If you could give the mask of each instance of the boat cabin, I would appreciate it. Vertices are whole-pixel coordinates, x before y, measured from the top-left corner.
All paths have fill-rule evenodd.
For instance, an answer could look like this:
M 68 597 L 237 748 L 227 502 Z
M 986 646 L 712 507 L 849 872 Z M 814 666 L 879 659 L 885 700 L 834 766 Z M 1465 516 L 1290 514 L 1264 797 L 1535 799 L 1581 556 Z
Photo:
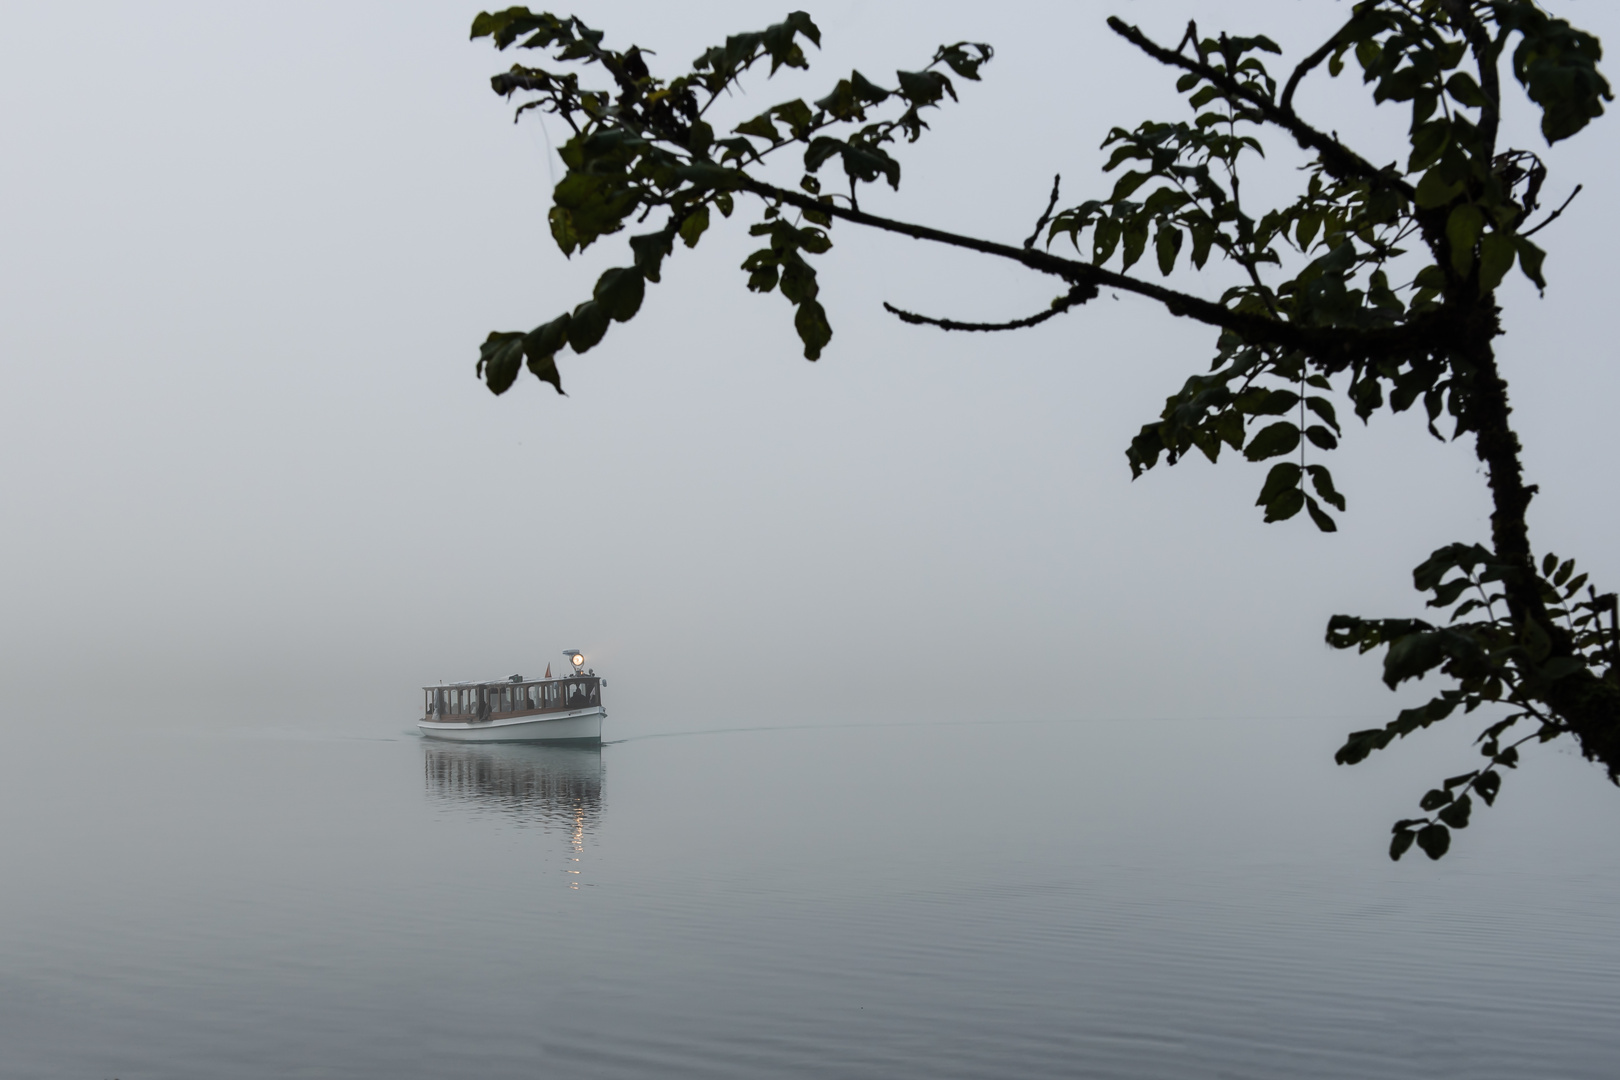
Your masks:
M 562 714 L 601 706 L 601 678 L 594 675 L 574 674 L 554 679 L 527 680 L 517 674 L 502 682 L 468 682 L 444 684 L 424 688 L 425 721 L 435 723 L 476 723 L 533 715 Z

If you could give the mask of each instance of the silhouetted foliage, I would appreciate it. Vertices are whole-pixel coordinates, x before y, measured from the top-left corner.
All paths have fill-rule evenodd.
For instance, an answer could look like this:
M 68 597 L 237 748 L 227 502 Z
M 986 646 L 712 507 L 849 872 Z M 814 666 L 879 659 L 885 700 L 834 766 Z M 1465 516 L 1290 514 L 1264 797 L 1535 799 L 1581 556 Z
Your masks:
M 1066 289 L 1044 312 L 1005 323 L 964 322 L 887 308 L 904 321 L 972 332 L 1026 328 L 1086 304 L 1104 288 L 1138 294 L 1217 330 L 1212 364 L 1186 381 L 1126 450 L 1133 476 L 1197 450 L 1215 462 L 1224 448 L 1270 466 L 1257 500 L 1268 523 L 1304 514 L 1325 532 L 1347 505 L 1319 457 L 1339 442 L 1338 401 L 1364 421 L 1380 408 L 1400 413 L 1420 404 L 1435 438 L 1472 436 L 1493 497 L 1490 544 L 1456 543 L 1434 552 L 1413 574 L 1445 622 L 1333 616 L 1326 637 L 1335 648 L 1382 649 L 1389 687 L 1438 671 L 1452 684 L 1382 728 L 1352 733 L 1336 760 L 1350 765 L 1416 729 L 1491 705 L 1478 743 L 1485 762 L 1422 796 L 1423 817 L 1397 821 L 1389 854 L 1397 859 L 1414 844 L 1437 859 L 1469 821 L 1474 795 L 1490 806 L 1524 742 L 1570 736 L 1620 783 L 1620 638 L 1614 594 L 1598 594 L 1568 559 L 1532 555 L 1525 515 L 1536 488 L 1525 484 L 1493 341 L 1502 333 L 1496 289 L 1515 266 L 1542 290 L 1544 252 L 1530 239 L 1569 205 L 1539 215 L 1548 170 L 1534 152 L 1499 145 L 1504 70 L 1538 108 L 1547 142 L 1579 134 L 1611 98 L 1597 39 L 1525 0 L 1362 0 L 1344 24 L 1278 82 L 1264 61 L 1281 50 L 1266 36 L 1201 36 L 1193 23 L 1174 49 L 1111 17 L 1114 34 L 1176 72 L 1192 117 L 1110 130 L 1103 144 L 1117 178 L 1107 196 L 1060 209 L 1058 182 L 1033 234 L 1021 244 L 999 243 L 862 212 L 861 185 L 900 185 L 899 147 L 927 130 L 927 115 L 993 59 L 987 43 L 941 45 L 927 64 L 881 85 L 853 70 L 818 101 L 787 100 L 718 132 L 710 113 L 754 68 L 809 67 L 805 45 L 820 46 L 820 31 L 805 12 L 707 50 L 675 78 L 653 76 L 639 47 L 613 50 L 583 21 L 515 8 L 476 17 L 472 37 L 542 53 L 572 68 L 516 66 L 492 79 L 494 90 L 557 117 L 571 129 L 548 220 L 564 255 L 643 222 L 652 228 L 628 237 L 630 264 L 601 274 L 591 298 L 530 331 L 490 334 L 477 369 L 495 394 L 511 387 L 523 365 L 561 392 L 558 351 L 586 352 L 636 312 L 678 242 L 692 248 L 718 215 L 731 218 L 745 195 L 761 209 L 748 231 L 763 244 L 742 263 L 748 289 L 788 299 L 806 359 L 816 360 L 833 337 L 812 259 L 831 248 L 830 228 L 840 220 L 1011 260 L 1061 281 Z M 1294 110 L 1297 86 L 1320 68 L 1337 78 L 1353 61 L 1374 102 L 1411 109 L 1406 162 L 1378 166 Z M 1292 138 L 1309 157 L 1293 202 L 1261 210 L 1243 202 L 1240 170 L 1257 166 L 1268 128 Z M 1218 257 L 1239 267 L 1243 281 L 1212 300 L 1130 274 L 1148 256 L 1161 275 Z M 789 152 L 803 158 L 797 191 L 763 180 L 761 167 Z

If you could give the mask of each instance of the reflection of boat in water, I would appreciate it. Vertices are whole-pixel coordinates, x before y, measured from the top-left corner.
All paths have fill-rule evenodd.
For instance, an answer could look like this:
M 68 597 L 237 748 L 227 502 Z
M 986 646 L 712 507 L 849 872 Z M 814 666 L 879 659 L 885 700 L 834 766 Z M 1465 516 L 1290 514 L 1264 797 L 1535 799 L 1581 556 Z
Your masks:
M 594 825 L 601 815 L 603 774 L 600 747 L 509 744 L 474 746 L 424 741 L 424 775 L 427 792 L 438 801 L 471 809 L 491 811 L 533 823 L 563 826 L 582 834 L 585 828 Z
M 443 684 L 424 688 L 424 716 L 417 724 L 427 737 L 464 742 L 554 742 L 599 743 L 605 711 L 600 693 L 604 682 L 593 671 L 584 671 L 584 656 L 576 650 L 566 650 L 573 673 L 553 680 L 548 664 L 545 678 L 528 680 L 517 674 L 500 681 Z

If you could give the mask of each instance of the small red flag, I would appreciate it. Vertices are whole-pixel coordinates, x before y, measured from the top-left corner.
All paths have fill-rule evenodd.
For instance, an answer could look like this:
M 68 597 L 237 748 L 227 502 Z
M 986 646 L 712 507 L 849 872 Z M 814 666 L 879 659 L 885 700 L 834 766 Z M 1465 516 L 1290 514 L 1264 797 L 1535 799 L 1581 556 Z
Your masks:
M 551 679 L 552 677 L 550 664 L 548 663 L 545 674 L 544 678 Z

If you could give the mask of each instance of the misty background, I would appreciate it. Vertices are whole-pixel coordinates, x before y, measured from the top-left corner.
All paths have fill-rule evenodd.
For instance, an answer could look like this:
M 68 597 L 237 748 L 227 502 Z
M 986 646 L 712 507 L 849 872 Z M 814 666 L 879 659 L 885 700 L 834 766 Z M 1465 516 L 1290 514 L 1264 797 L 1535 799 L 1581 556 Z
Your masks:
M 1265 466 L 1195 459 L 1131 482 L 1123 452 L 1131 436 L 1211 354 L 1214 334 L 1127 296 L 1099 301 L 1017 335 L 954 335 L 897 323 L 880 302 L 962 319 L 1015 318 L 1044 308 L 1059 286 L 1017 267 L 838 225 L 818 268 L 835 336 L 819 364 L 802 360 L 787 302 L 743 288 L 753 203 L 670 260 L 639 315 L 585 356 L 559 355 L 567 398 L 528 376 L 498 399 L 473 377 L 478 345 L 490 330 L 528 329 L 586 298 L 599 270 L 625 261 L 622 236 L 564 260 L 545 227 L 560 122 L 513 118 L 486 79 L 522 57 L 466 40 L 475 5 L 380 3 L 283 6 L 12 4 L 0 40 L 0 493 L 5 513 L 0 659 L 14 725 L 67 704 L 98 725 L 125 723 L 122 702 L 166 726 L 272 725 L 393 734 L 411 727 L 427 682 L 538 673 L 577 646 L 608 681 L 611 737 L 762 724 L 1251 717 L 1323 721 L 1311 765 L 1329 763 L 1340 731 L 1381 723 L 1429 686 L 1393 696 L 1378 682 L 1378 659 L 1331 652 L 1321 641 L 1329 614 L 1418 615 L 1409 570 L 1439 544 L 1487 539 L 1488 497 L 1470 442 L 1436 444 L 1416 414 L 1354 422 L 1329 462 L 1350 505 L 1335 536 L 1303 520 L 1265 526 L 1254 503 Z M 883 82 L 950 40 L 990 41 L 997 56 L 901 157 L 901 191 L 871 188 L 862 208 L 1008 242 L 1027 236 L 1059 171 L 1067 206 L 1111 188 L 1098 146 L 1110 126 L 1187 115 L 1168 73 L 1105 30 L 1113 12 L 1172 44 L 1192 14 L 1203 32 L 1269 33 L 1291 63 L 1349 13 L 1346 3 L 1114 3 L 830 3 L 809 8 L 825 35 L 808 73 L 753 79 L 730 124 L 794 95 L 819 96 L 852 66 Z M 1542 239 L 1549 252 L 1544 300 L 1515 271 L 1503 291 L 1508 333 L 1501 351 L 1536 499 L 1531 524 L 1537 548 L 1577 556 L 1602 589 L 1616 582 L 1611 271 L 1617 200 L 1613 116 L 1549 151 L 1518 98 L 1505 141 L 1544 154 L 1554 206 L 1578 182 L 1586 191 Z M 777 21 L 787 9 L 763 3 L 576 3 L 616 48 L 638 41 L 667 76 L 727 34 Z M 1354 69 L 1336 82 L 1314 75 L 1298 95 L 1302 110 L 1374 154 L 1403 146 L 1404 107 L 1371 113 Z M 1567 2 L 1556 10 L 1614 42 L 1620 10 Z M 1273 176 L 1245 190 L 1283 192 L 1298 154 L 1272 135 Z M 1214 296 L 1222 276 L 1178 280 Z

